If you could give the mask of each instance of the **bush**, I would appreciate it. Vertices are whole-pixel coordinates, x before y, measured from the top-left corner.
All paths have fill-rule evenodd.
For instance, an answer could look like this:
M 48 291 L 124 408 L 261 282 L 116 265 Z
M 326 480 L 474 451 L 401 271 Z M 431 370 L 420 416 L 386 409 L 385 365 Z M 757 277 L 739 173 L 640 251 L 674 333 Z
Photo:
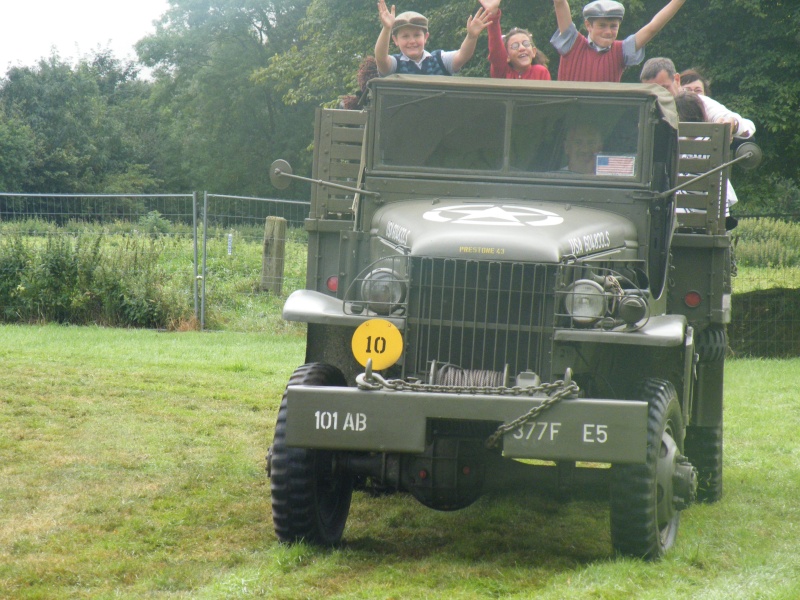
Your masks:
M 95 324 L 114 326 L 177 329 L 193 319 L 191 279 L 183 280 L 161 264 L 165 248 L 169 246 L 170 240 L 127 235 L 107 235 L 100 233 L 93 236 L 48 235 L 45 239 L 13 235 L 0 241 L 0 305 L 2 309 L 0 320 L 7 322 L 54 322 L 80 325 Z
M 800 215 L 800 187 L 796 180 L 773 174 L 764 176 L 756 170 L 748 172 L 741 172 L 736 175 L 735 184 L 740 201 L 732 210 L 733 214 L 766 215 Z
M 140 218 L 139 221 L 139 225 L 144 233 L 154 236 L 160 234 L 166 234 L 171 232 L 171 225 L 169 221 L 163 218 L 158 211 L 150 211 L 147 215 Z
M 760 218 L 758 219 L 742 219 L 732 234 L 737 262 L 743 266 L 771 268 L 778 267 L 794 267 L 800 265 L 800 225 L 771 218 Z
M 0 321 L 13 322 L 19 319 L 17 300 L 23 289 L 23 276 L 27 269 L 31 259 L 29 250 L 23 243 L 21 235 L 14 235 L 3 238 L 0 244 L 0 280 Z

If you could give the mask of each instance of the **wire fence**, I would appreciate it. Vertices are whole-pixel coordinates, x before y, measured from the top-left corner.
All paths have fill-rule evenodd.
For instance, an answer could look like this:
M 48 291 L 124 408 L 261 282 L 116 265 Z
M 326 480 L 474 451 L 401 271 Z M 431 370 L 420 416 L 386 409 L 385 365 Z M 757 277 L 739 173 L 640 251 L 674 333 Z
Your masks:
M 267 295 L 261 284 L 265 225 L 267 217 L 279 217 L 285 219 L 288 225 L 286 239 L 280 241 L 285 244 L 286 252 L 282 272 L 279 299 L 305 286 L 305 259 L 307 252 L 307 237 L 302 227 L 311 205 L 306 202 L 212 194 L 205 193 L 203 197 L 202 213 L 205 217 L 203 230 L 201 268 L 202 276 L 200 316 L 200 327 L 205 328 L 207 311 L 222 308 L 224 313 L 237 314 L 238 318 L 218 322 L 212 317 L 215 326 L 248 329 L 261 329 L 260 323 L 270 322 L 260 317 L 276 310 L 275 298 Z
M 0 244 L 6 242 L 12 233 L 34 239 L 57 235 L 68 236 L 95 235 L 105 237 L 110 245 L 117 244 L 114 236 L 141 237 L 169 240 L 168 250 L 161 253 L 164 268 L 174 273 L 175 284 L 190 295 L 193 313 L 200 328 L 222 328 L 246 331 L 271 331 L 280 320 L 282 302 L 292 291 L 305 287 L 307 239 L 303 224 L 309 210 L 309 202 L 204 193 L 187 194 L 115 195 L 14 194 L 0 193 Z M 793 267 L 741 267 L 733 280 L 732 321 L 728 329 L 731 353 L 736 356 L 791 357 L 800 355 L 800 269 Z M 287 221 L 286 250 L 279 294 L 264 292 L 262 277 L 265 224 L 267 217 L 281 217 Z M 4 278 L 12 267 L 0 261 L 0 304 Z
M 729 345 L 732 355 L 742 357 L 768 357 L 783 358 L 800 356 L 800 282 L 797 278 L 800 274 L 796 268 L 756 268 L 752 269 L 740 269 L 740 276 L 733 279 L 732 320 L 728 328 Z
M 215 194 L 200 192 L 187 194 L 114 195 L 110 194 L 28 194 L 0 193 L 0 245 L 0 256 L 7 256 L 11 250 L 8 246 L 13 236 L 31 242 L 35 251 L 43 252 L 45 241 L 56 237 L 77 240 L 103 238 L 103 248 L 113 255 L 113 248 L 129 243 L 131 239 L 158 242 L 156 251 L 169 284 L 189 295 L 195 324 L 204 329 L 207 323 L 214 328 L 257 329 L 266 327 L 265 314 L 274 314 L 284 295 L 305 285 L 304 272 L 299 274 L 297 264 L 305 268 L 306 240 L 302 225 L 309 212 L 309 202 Z M 267 217 L 281 217 L 289 224 L 286 244 L 291 248 L 291 266 L 283 277 L 281 298 L 270 297 L 259 288 L 265 221 Z M 24 266 L 10 261 L 0 262 L 0 320 L 11 320 L 18 311 L 1 305 L 11 297 L 20 300 L 21 291 L 31 295 L 33 286 L 21 283 L 19 272 Z M 30 297 L 27 304 L 35 306 L 22 319 L 47 320 L 52 313 L 40 307 L 48 302 Z M 62 299 L 53 299 L 57 303 L 73 303 L 73 295 Z M 134 251 L 139 252 L 142 246 L 133 244 Z M 53 262 L 49 256 L 41 260 Z M 241 318 L 249 312 L 254 316 Z

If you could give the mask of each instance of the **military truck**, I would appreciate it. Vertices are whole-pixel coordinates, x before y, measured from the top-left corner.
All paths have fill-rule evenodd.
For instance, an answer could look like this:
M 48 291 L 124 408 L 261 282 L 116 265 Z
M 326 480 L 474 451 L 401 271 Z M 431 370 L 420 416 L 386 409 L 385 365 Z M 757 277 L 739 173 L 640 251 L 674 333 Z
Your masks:
M 728 127 L 720 124 L 680 124 L 672 96 L 658 86 L 395 75 L 370 82 L 368 109 L 357 111 L 320 109 L 317 114 L 312 178 L 296 176 L 283 160 L 272 165 L 273 182 L 283 188 L 292 178 L 312 181 L 306 289 L 290 294 L 282 317 L 307 324 L 306 362 L 292 374 L 282 399 L 267 460 L 275 530 L 280 541 L 334 544 L 341 541 L 354 487 L 408 492 L 426 507 L 444 511 L 465 508 L 490 489 L 554 485 L 563 492 L 599 482 L 608 490 L 612 546 L 620 554 L 656 560 L 675 543 L 680 513 L 696 500 L 715 502 L 722 492 L 723 383 L 730 305 L 731 247 L 726 228 L 726 184 L 731 162 L 751 160 L 753 151 L 731 161 Z

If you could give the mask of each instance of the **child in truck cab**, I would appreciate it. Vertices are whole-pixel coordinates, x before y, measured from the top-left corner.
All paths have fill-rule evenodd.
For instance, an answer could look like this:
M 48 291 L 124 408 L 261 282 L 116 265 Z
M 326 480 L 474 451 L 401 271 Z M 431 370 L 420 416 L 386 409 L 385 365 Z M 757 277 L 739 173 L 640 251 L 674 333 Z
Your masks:
M 418 12 L 408 11 L 395 16 L 395 5 L 388 9 L 384 0 L 378 0 L 378 8 L 382 29 L 375 46 L 375 56 L 380 76 L 386 76 L 393 73 L 436 75 L 452 75 L 458 72 L 474 54 L 478 36 L 489 24 L 488 15 L 485 9 L 481 8 L 467 20 L 467 34 L 459 49 L 452 51 L 436 50 L 430 53 L 424 49 L 428 38 L 428 19 Z M 389 55 L 389 45 L 390 37 L 401 52 L 397 54 Z
M 640 64 L 644 58 L 644 48 L 663 27 L 670 21 L 684 4 L 685 0 L 671 0 L 642 28 L 622 41 L 617 40 L 620 26 L 624 16 L 625 8 L 621 3 L 613 0 L 596 0 L 587 4 L 583 9 L 584 25 L 587 31 L 587 38 L 580 34 L 573 22 L 568 0 L 554 0 L 558 29 L 551 38 L 551 43 L 561 56 L 557 78 L 562 81 L 619 82 L 625 69 L 630 66 Z
M 547 67 L 548 59 L 535 45 L 532 35 L 528 30 L 514 27 L 503 37 L 500 23 L 501 13 L 499 6 L 501 0 L 480 0 L 491 21 L 488 27 L 488 41 L 491 78 L 542 80 L 550 80 L 551 76 Z

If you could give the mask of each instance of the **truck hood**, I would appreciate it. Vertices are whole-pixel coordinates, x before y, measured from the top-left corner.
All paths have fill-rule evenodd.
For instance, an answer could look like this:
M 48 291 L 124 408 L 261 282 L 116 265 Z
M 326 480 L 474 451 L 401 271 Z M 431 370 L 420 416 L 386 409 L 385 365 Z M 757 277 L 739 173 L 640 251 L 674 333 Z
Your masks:
M 443 200 L 418 200 L 387 205 L 375 212 L 371 233 L 406 249 L 410 255 L 493 259 L 545 263 L 559 263 L 566 257 L 583 257 L 638 247 L 637 231 L 633 223 L 620 215 L 590 208 L 545 202 L 528 202 L 517 199 L 498 199 L 487 201 L 477 201 L 473 199 L 450 199 Z

